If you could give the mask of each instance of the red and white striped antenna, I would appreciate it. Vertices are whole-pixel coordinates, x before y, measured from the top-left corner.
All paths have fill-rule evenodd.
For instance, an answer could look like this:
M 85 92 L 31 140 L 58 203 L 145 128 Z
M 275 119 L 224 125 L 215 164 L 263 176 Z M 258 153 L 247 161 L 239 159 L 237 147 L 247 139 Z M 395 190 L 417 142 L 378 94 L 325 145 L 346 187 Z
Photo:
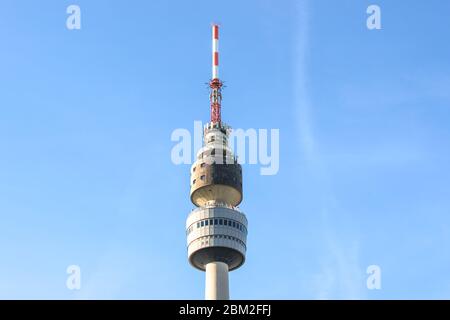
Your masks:
M 223 85 L 219 78 L 219 73 L 218 75 L 219 67 L 219 25 L 213 23 L 212 28 L 212 77 L 210 81 L 209 85 L 211 89 L 210 94 L 211 116 L 211 123 L 221 123 L 221 99 L 222 101 L 221 89 Z
M 212 28 L 212 79 L 217 79 L 219 78 L 218 74 L 219 68 L 219 26 L 213 23 Z

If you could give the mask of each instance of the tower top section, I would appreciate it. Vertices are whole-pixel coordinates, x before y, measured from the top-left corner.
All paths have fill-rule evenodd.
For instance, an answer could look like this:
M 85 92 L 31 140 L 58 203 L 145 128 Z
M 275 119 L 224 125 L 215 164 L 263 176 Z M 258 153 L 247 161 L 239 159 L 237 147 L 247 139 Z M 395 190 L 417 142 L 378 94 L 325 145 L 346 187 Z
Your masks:
M 212 77 L 209 84 L 210 88 L 210 98 L 211 120 L 212 123 L 221 123 L 221 102 L 222 98 L 221 91 L 223 85 L 219 78 L 219 25 L 213 23 L 212 28 Z
M 245 214 L 236 207 L 243 201 L 242 176 L 242 168 L 229 144 L 231 128 L 221 120 L 221 105 L 223 84 L 219 77 L 219 25 L 212 23 L 212 75 L 209 81 L 211 121 L 204 126 L 203 139 L 204 143 L 197 153 L 196 160 L 191 167 L 190 186 L 190 200 L 197 208 L 191 212 L 186 221 L 186 227 L 188 258 L 191 265 L 200 270 L 206 271 L 206 299 L 229 299 L 228 272 L 236 269 L 243 265 L 246 255 L 248 222 Z

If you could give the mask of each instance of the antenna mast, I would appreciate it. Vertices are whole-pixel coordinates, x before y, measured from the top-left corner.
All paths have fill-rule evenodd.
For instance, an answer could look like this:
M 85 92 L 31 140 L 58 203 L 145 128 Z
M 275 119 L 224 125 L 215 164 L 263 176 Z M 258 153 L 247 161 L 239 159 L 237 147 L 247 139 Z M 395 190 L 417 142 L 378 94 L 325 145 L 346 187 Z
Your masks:
M 210 96 L 211 118 L 211 123 L 221 123 L 221 99 L 222 101 L 221 89 L 223 85 L 219 78 L 218 72 L 219 64 L 219 51 L 218 47 L 219 41 L 219 27 L 217 24 L 213 24 L 212 27 L 212 77 L 209 84 L 210 88 Z

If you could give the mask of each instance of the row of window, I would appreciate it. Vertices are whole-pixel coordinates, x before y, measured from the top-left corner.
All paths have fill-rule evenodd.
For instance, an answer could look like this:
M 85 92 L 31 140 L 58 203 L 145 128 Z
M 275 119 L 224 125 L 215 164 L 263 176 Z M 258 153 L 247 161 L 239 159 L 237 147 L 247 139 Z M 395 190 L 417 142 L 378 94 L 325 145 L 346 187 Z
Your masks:
M 187 229 L 187 233 L 188 235 L 193 231 L 194 227 L 200 228 L 210 226 L 227 226 L 235 228 L 243 232 L 247 233 L 247 231 L 244 225 L 236 221 L 222 218 L 216 218 L 212 219 L 207 219 L 199 221 L 195 224 L 193 224 Z
M 204 181 L 206 177 L 207 176 L 203 175 L 200 177 L 200 180 Z M 194 179 L 192 183 L 193 184 L 197 183 L 196 182 L 196 179 Z
M 200 178 L 201 181 L 203 181 L 207 178 L 206 177 L 205 175 L 201 175 Z M 233 176 L 232 179 L 235 183 L 237 181 L 237 177 L 235 176 Z M 197 179 L 194 179 L 192 182 L 192 184 L 195 184 L 197 181 Z M 240 180 L 239 182 L 242 187 L 242 183 Z M 223 176 L 222 174 L 221 176 Z
M 245 249 L 246 248 L 246 244 L 241 240 L 235 237 L 226 235 L 214 235 L 212 236 L 208 236 L 197 239 L 200 240 L 201 238 L 201 246 L 207 245 L 211 244 L 210 243 L 209 239 L 226 239 L 235 241 L 242 245 Z
M 201 163 L 200 167 L 202 168 L 206 166 L 206 163 Z M 196 167 L 194 167 L 193 170 L 194 173 L 196 171 Z
M 210 143 L 215 141 L 215 139 L 216 141 L 215 136 L 211 136 L 208 140 L 207 142 Z M 227 139 L 224 135 L 223 139 L 223 143 L 225 143 L 226 145 Z
M 205 161 L 200 164 L 200 168 L 204 168 L 206 165 Z M 236 162 L 236 157 L 233 158 L 233 163 L 229 163 L 231 164 L 235 164 Z M 192 172 L 195 172 L 197 167 L 193 167 L 192 170 Z M 225 161 L 222 162 L 224 163 L 218 163 L 221 164 L 229 164 Z M 211 164 L 215 164 L 217 162 L 213 160 Z M 240 167 L 240 172 L 242 172 L 242 167 Z M 225 154 L 224 156 L 224 160 L 226 158 Z
M 215 148 L 211 150 L 208 149 L 202 152 L 201 157 L 202 158 L 213 156 L 217 159 L 223 158 L 222 163 L 219 162 L 219 164 L 228 163 L 226 162 L 234 163 L 237 161 L 237 157 L 232 155 L 227 149 L 219 148 Z M 201 163 L 201 167 L 204 167 L 205 163 Z M 195 172 L 196 168 L 195 166 L 192 171 Z

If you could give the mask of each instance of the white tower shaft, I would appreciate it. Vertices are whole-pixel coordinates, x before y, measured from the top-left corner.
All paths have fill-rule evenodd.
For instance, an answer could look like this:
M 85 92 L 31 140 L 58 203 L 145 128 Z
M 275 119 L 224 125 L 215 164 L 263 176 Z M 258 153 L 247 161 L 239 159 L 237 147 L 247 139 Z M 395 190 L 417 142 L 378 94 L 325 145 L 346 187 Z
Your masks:
M 221 262 L 211 262 L 206 265 L 206 277 L 205 300 L 229 300 L 229 289 L 228 268 L 228 264 Z

